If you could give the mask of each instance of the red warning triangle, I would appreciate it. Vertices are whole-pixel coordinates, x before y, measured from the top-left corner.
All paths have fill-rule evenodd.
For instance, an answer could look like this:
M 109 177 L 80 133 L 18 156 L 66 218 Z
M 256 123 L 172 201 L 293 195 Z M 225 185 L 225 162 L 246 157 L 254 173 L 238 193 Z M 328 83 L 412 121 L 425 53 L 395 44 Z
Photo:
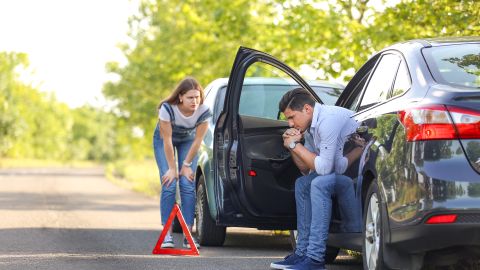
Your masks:
M 192 235 L 188 229 L 182 214 L 178 205 L 179 204 L 175 204 L 170 215 L 162 231 L 155 247 L 152 252 L 152 254 L 178 255 L 194 255 L 198 256 L 199 252 L 196 246 L 193 241 Z M 169 230 L 173 222 L 175 215 L 177 218 L 182 228 L 184 234 L 191 247 L 190 249 L 161 248 L 161 245 Z

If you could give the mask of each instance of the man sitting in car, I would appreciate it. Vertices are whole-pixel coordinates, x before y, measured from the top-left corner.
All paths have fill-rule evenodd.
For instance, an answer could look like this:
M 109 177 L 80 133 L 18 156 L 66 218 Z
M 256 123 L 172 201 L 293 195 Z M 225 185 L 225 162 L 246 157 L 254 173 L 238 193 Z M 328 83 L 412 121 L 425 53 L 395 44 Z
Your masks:
M 282 269 L 326 269 L 324 260 L 331 216 L 332 201 L 331 197 L 335 193 L 338 200 L 344 230 L 350 232 L 357 232 L 361 230 L 360 219 L 360 214 L 357 210 L 353 184 L 351 178 L 341 175 L 352 162 L 360 157 L 363 147 L 357 147 L 343 157 L 343 145 L 349 134 L 354 133 L 359 124 L 352 118 L 353 112 L 340 107 L 323 105 L 316 102 L 309 92 L 301 88 L 297 88 L 286 93 L 279 102 L 279 108 L 284 114 L 288 121 L 290 128 L 283 133 L 284 144 L 290 151 L 294 162 L 304 175 L 296 180 L 295 187 L 298 238 L 295 251 L 283 260 L 271 264 L 271 268 Z M 358 145 L 363 146 L 363 142 L 356 138 Z

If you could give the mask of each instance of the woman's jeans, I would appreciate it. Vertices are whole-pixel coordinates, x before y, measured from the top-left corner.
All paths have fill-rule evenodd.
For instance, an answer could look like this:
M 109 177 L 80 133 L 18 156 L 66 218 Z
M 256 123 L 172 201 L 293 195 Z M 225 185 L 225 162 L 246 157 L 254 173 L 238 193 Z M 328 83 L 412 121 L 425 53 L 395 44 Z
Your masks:
M 295 194 L 297 214 L 297 229 L 298 233 L 296 249 L 295 253 L 300 256 L 306 255 L 311 258 L 320 261 L 324 261 L 325 252 L 331 218 L 332 202 L 332 195 L 335 194 L 338 201 L 342 223 L 341 230 L 345 232 L 360 232 L 361 228 L 360 207 L 358 207 L 354 191 L 354 186 L 351 178 L 341 175 L 332 174 L 320 176 L 315 173 L 297 178 L 295 185 Z
M 194 221 L 196 197 L 195 188 L 195 181 L 191 182 L 184 176 L 180 176 L 179 184 L 181 203 L 181 210 L 187 225 L 192 227 Z M 176 200 L 177 178 L 167 186 L 162 184 L 160 202 L 160 208 L 162 225 L 165 225 L 170 215 Z M 153 138 L 153 145 L 156 162 L 159 169 L 160 178 L 161 184 L 162 182 L 162 177 L 168 169 L 168 163 L 165 154 L 163 140 L 160 136 L 158 126 L 155 130 Z M 187 140 L 180 142 L 174 142 L 173 144 L 176 154 L 178 162 L 178 168 L 181 168 L 191 146 L 194 140 Z M 197 156 L 196 154 L 192 162 L 191 167 L 194 173 L 197 163 Z

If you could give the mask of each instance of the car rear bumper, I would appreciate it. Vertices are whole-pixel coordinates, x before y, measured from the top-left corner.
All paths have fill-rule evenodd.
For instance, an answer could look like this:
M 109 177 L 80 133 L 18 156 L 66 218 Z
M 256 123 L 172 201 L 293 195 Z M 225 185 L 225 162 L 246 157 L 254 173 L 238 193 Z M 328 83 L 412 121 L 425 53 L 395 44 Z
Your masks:
M 477 250 L 480 246 L 480 212 L 467 212 L 465 213 L 459 213 L 456 222 L 451 224 L 425 224 L 425 222 L 415 225 L 396 228 L 390 231 L 390 239 L 389 244 L 404 252 L 412 254 L 444 249 L 452 247 L 471 247 Z

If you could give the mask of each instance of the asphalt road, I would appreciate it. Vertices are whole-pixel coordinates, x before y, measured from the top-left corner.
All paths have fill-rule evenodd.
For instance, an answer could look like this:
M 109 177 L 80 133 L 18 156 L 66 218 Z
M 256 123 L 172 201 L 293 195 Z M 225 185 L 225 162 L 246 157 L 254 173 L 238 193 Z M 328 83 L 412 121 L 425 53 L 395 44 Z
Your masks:
M 269 231 L 260 231 L 253 229 L 229 228 L 224 247 L 201 247 L 199 256 L 173 256 L 151 255 L 152 250 L 158 239 L 161 229 L 159 214 L 158 200 L 121 188 L 107 181 L 103 176 L 103 169 L 28 169 L 0 170 L 0 269 L 116 269 L 249 269 L 269 269 L 270 262 L 280 259 L 290 252 L 289 237 L 274 235 Z M 348 256 L 340 256 L 336 263 L 327 267 L 329 269 L 361 269 L 361 262 Z M 175 239 L 180 243 L 182 235 L 178 234 Z

